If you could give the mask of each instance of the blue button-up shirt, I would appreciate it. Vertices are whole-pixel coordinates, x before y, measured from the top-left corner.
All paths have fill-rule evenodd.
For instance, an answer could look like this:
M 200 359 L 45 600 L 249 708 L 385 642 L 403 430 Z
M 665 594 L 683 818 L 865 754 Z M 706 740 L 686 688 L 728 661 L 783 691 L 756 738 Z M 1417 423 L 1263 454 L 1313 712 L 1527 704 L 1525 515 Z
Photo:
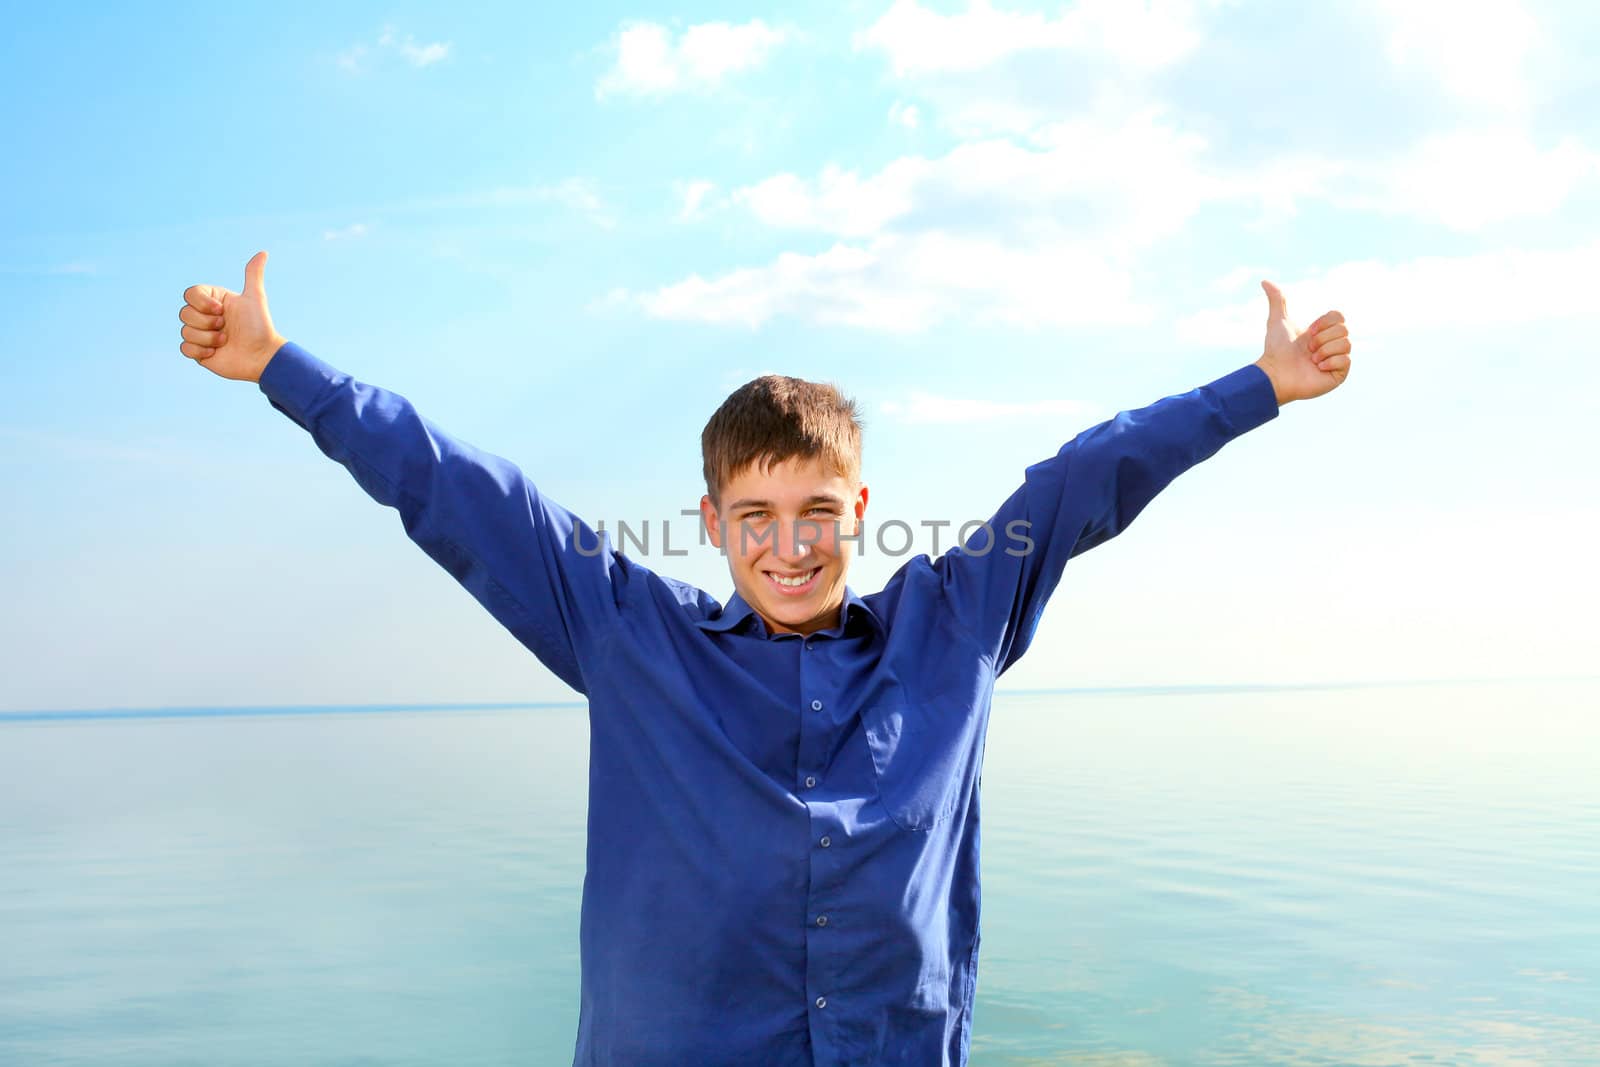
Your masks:
M 354 380 L 289 342 L 268 363 L 259 388 L 377 501 L 397 509 L 406 532 L 551 670 L 588 698 L 590 727 L 587 863 L 581 914 L 581 1003 L 575 1065 L 799 1066 L 966 1064 L 979 944 L 979 779 L 994 680 L 1024 652 L 1067 559 L 1118 534 L 1171 479 L 1278 412 L 1271 380 L 1255 365 L 1092 427 L 1025 472 L 1022 484 L 965 546 L 906 561 L 878 594 L 848 593 L 837 626 L 808 636 L 772 632 L 737 594 L 725 605 L 692 585 L 653 573 L 545 495 L 513 464 L 447 435 L 398 394 Z

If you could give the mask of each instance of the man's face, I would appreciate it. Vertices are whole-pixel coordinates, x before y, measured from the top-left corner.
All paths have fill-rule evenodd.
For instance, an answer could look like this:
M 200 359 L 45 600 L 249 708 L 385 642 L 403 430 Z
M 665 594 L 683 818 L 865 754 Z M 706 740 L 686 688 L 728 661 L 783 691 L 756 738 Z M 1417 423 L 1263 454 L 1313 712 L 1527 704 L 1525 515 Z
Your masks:
M 818 461 L 794 458 L 772 466 L 766 473 L 759 463 L 750 465 L 720 487 L 721 509 L 714 506 L 709 496 L 702 497 L 701 510 L 712 543 L 725 551 L 736 590 L 774 632 L 811 633 L 837 624 L 855 543 L 839 541 L 859 531 L 868 498 L 867 488 L 829 470 Z

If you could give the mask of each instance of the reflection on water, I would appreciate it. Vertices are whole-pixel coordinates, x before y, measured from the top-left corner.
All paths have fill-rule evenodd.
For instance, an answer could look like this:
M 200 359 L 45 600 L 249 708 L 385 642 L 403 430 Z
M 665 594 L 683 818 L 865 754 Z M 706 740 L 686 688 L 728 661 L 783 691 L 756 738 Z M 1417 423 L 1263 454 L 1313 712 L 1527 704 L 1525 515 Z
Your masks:
M 1097 697 L 1028 696 L 996 704 L 984 777 L 985 936 L 973 1046 L 975 1063 L 1411 1064 L 1600 1063 L 1600 703 L 1600 685 L 1570 683 Z
M 984 927 L 973 1064 L 1600 1064 L 1600 682 L 1327 689 L 1002 695 L 995 705 L 983 775 Z M 587 732 L 581 708 L 0 722 L 0 1064 L 508 1064 L 570 1062 L 575 1026 Z

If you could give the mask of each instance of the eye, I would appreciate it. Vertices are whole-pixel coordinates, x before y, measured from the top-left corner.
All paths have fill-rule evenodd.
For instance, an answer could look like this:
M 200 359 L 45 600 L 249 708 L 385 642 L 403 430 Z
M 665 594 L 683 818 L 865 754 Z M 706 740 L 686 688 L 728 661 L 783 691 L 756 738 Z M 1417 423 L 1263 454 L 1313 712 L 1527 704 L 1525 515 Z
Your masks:
M 745 513 L 742 517 L 742 521 L 749 521 L 755 519 L 764 518 L 768 515 L 766 511 L 758 510 Z

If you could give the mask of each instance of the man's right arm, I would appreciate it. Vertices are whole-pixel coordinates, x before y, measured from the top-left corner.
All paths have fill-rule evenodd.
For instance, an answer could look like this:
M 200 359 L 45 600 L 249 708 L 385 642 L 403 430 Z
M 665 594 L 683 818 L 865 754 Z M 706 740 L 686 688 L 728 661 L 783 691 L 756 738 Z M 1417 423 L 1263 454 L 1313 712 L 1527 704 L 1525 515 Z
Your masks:
M 273 406 L 310 433 L 320 450 L 344 466 L 373 499 L 398 511 L 407 535 L 461 584 L 549 668 L 581 693 L 589 691 L 583 672 L 616 624 L 618 604 L 632 564 L 610 548 L 609 541 L 545 496 L 511 462 L 453 438 L 421 415 L 399 394 L 355 380 L 290 341 L 276 351 L 261 372 L 258 385 Z
M 309 432 L 322 452 L 344 465 L 372 498 L 399 511 L 405 532 L 563 680 L 587 694 L 585 670 L 614 629 L 624 586 L 633 567 L 607 540 L 540 493 L 512 463 L 456 440 L 419 415 L 405 397 L 355 380 L 283 338 L 273 324 L 263 281 L 268 253 L 260 250 L 245 265 L 245 287 L 238 292 L 219 285 L 193 285 L 184 290 L 180 352 L 221 378 L 257 383 L 275 407 Z

